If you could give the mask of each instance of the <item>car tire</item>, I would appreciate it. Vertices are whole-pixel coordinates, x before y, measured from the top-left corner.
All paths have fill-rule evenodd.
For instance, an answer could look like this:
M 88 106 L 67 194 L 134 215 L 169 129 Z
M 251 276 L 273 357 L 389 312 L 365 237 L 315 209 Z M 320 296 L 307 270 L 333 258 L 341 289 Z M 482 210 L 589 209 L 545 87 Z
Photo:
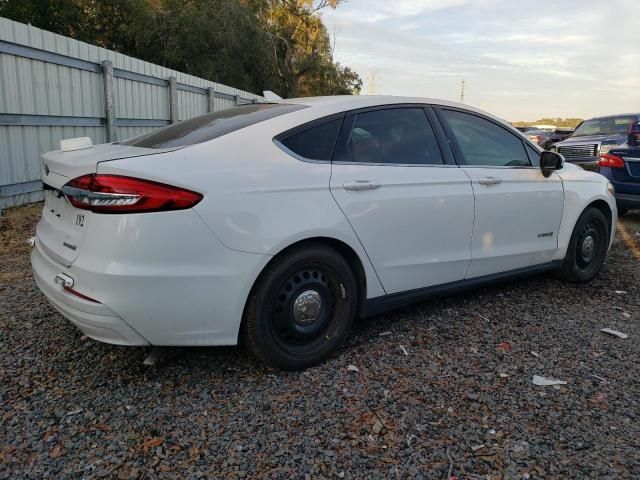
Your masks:
M 356 313 L 358 298 L 358 289 L 354 274 L 348 262 L 336 251 L 322 244 L 304 245 L 276 257 L 260 276 L 249 297 L 243 321 L 242 335 L 244 345 L 259 359 L 270 366 L 287 370 L 303 369 L 319 363 L 336 350 L 348 335 Z
M 578 220 L 572 233 L 565 257 L 558 275 L 563 280 L 575 283 L 586 283 L 592 280 L 599 272 L 605 260 L 610 240 L 610 227 L 604 214 L 598 209 L 591 207 L 584 211 Z

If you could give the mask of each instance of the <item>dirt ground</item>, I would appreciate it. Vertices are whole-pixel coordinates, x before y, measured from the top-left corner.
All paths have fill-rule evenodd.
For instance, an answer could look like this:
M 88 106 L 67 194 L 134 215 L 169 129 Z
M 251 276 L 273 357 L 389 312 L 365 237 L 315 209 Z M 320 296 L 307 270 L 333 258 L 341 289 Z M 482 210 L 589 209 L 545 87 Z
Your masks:
M 590 284 L 581 286 L 562 283 L 547 274 L 431 301 L 360 322 L 341 350 L 324 364 L 302 372 L 285 373 L 266 369 L 240 348 L 171 349 L 154 368 L 141 364 L 149 350 L 106 345 L 86 338 L 51 307 L 33 283 L 29 263 L 29 244 L 42 205 L 7 210 L 0 220 L 0 478 L 451 478 L 640 478 L 640 212 L 624 219 L 602 273 Z M 531 382 L 534 375 L 563 380 L 564 386 L 536 386 Z M 625 340 L 599 331 L 607 327 L 629 334 Z

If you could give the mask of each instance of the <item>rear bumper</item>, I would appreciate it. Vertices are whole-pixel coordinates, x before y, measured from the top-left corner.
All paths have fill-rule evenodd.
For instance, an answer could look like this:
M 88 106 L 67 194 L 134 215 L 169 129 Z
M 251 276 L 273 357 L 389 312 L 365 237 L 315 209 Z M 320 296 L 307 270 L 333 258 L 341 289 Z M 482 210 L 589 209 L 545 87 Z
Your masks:
M 640 195 L 620 194 L 616 193 L 615 196 L 617 204 L 621 207 L 631 209 L 636 209 L 640 208 Z
M 68 267 L 50 257 L 38 236 L 32 256 L 32 266 L 36 283 L 56 309 L 90 337 L 104 342 L 123 345 L 190 346 L 236 345 L 245 303 L 254 281 L 271 256 L 234 251 L 222 245 L 194 211 L 183 211 L 128 215 L 101 215 L 93 219 L 84 239 L 82 248 L 76 260 Z M 74 290 L 99 302 L 88 301 L 69 293 L 53 281 L 60 272 L 74 280 Z
M 82 299 L 65 291 L 62 287 L 53 281 L 58 273 L 65 273 L 66 269 L 58 264 L 45 254 L 40 244 L 37 242 L 32 252 L 31 261 L 35 283 L 55 309 L 88 336 L 96 340 L 117 345 L 142 346 L 149 345 L 148 341 L 132 328 L 128 324 L 105 305 Z

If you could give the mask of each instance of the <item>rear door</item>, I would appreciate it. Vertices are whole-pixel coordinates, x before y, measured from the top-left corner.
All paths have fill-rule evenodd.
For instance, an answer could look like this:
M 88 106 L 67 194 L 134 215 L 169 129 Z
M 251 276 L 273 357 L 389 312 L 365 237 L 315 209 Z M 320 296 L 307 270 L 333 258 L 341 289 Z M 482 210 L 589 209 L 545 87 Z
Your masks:
M 426 110 L 420 106 L 390 106 L 360 111 L 346 116 L 332 161 L 331 192 L 361 241 L 387 293 L 393 293 L 416 289 L 463 279 L 470 262 L 470 243 L 473 221 L 473 193 L 468 176 L 455 165 L 449 152 L 441 152 L 436 136 L 443 135 L 437 122 L 433 125 Z
M 489 118 L 467 111 L 457 109 L 439 108 L 437 113 L 442 122 L 458 162 L 471 180 L 475 198 L 475 220 L 472 242 L 472 259 L 467 278 L 477 277 L 550 262 L 557 251 L 557 236 L 561 220 L 564 202 L 563 186 L 560 177 L 553 172 L 549 178 L 544 177 L 538 166 L 539 152 L 515 133 Z

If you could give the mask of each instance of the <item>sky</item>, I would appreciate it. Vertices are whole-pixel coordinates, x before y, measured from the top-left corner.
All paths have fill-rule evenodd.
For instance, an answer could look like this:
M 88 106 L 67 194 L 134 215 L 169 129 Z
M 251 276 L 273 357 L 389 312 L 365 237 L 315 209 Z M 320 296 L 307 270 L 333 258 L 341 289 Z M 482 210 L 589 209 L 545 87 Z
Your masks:
M 418 96 L 459 101 L 461 80 L 466 81 L 464 102 L 511 121 L 534 120 L 544 117 L 588 117 L 620 113 L 640 112 L 640 3 L 636 0 L 538 0 L 531 2 L 494 0 L 346 0 L 334 10 L 327 9 L 321 14 L 330 34 L 334 39 L 334 59 L 358 72 L 364 82 L 363 94 L 368 93 L 368 78 L 375 76 L 375 94 Z

